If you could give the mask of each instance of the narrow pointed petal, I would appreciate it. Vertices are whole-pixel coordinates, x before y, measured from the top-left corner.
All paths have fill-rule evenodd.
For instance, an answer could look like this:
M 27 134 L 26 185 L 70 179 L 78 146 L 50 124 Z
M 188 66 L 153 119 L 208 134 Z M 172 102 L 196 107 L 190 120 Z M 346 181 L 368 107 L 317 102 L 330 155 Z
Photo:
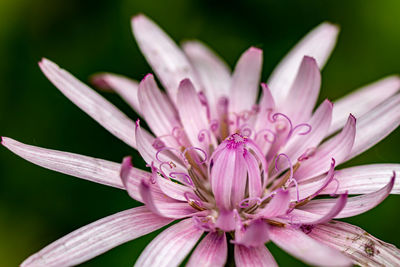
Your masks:
M 154 231 L 170 223 L 173 220 L 160 217 L 152 213 L 144 207 L 137 207 L 106 217 L 81 228 L 52 243 L 27 259 L 21 265 L 22 267 L 35 266 L 68 266 L 77 265 L 109 250 L 121 244 L 129 241 Z
M 339 250 L 353 260 L 354 264 L 362 266 L 367 263 L 370 266 L 397 266 L 400 261 L 400 250 L 392 245 L 384 242 L 372 236 L 359 227 L 340 221 L 332 221 L 328 223 L 317 225 L 313 228 L 309 236 L 331 247 Z
M 386 185 L 389 177 L 393 176 L 393 172 L 400 176 L 400 164 L 373 164 L 369 165 L 357 166 L 335 171 L 335 179 L 339 182 L 330 184 L 320 193 L 323 194 L 343 194 L 346 190 L 350 194 L 365 194 L 374 192 L 380 189 Z M 400 194 L 400 179 L 396 179 L 391 194 Z M 304 188 L 312 186 L 311 184 L 304 184 Z M 301 186 L 299 190 L 303 190 Z
M 157 85 L 152 74 L 148 74 L 139 84 L 138 96 L 141 110 L 148 125 L 152 131 L 156 136 L 171 135 L 174 127 L 180 127 L 177 113 L 175 109 L 164 94 L 160 90 Z
M 199 76 L 204 87 L 204 91 L 209 103 L 210 108 L 211 110 L 212 118 L 218 118 L 216 109 L 218 101 L 221 97 L 229 97 L 230 79 L 230 70 L 226 63 L 221 60 L 209 47 L 198 41 L 188 41 L 183 44 L 183 49 Z
M 269 251 L 264 245 L 257 247 L 248 248 L 244 246 L 240 245 L 235 245 L 234 251 L 235 263 L 237 267 L 276 267 L 278 266 L 275 260 L 272 255 Z
M 134 134 L 135 124 L 130 119 L 113 105 L 96 92 L 81 82 L 69 73 L 52 62 L 43 58 L 39 65 L 44 74 L 61 92 L 75 104 L 100 124 L 111 133 L 129 145 L 135 148 L 136 147 Z
M 198 147 L 202 149 L 208 153 L 210 144 L 216 145 L 215 139 L 210 129 L 206 113 L 200 101 L 199 97 L 194 88 L 190 80 L 186 79 L 180 83 L 178 91 L 177 102 L 177 106 L 179 114 L 181 121 L 189 140 L 194 147 Z M 206 134 L 203 139 L 200 135 L 201 133 Z M 204 133 L 205 130 L 208 133 Z
M 315 58 L 320 69 L 322 69 L 335 45 L 339 29 L 336 25 L 324 22 L 315 28 L 296 44 L 296 45 L 282 60 L 272 73 L 268 81 L 270 87 L 276 103 L 282 103 L 287 95 L 294 80 L 302 59 L 303 59 L 304 55 L 310 56 Z
M 316 103 L 319 93 L 321 82 L 321 75 L 316 60 L 313 58 L 305 55 L 300 65 L 299 69 L 291 87 L 285 101 L 280 106 L 279 104 L 278 109 L 289 117 L 294 124 L 303 123 L 309 119 Z
M 350 259 L 342 254 L 337 250 L 329 247 L 313 239 L 302 232 L 301 231 L 289 228 L 277 227 L 270 228 L 270 237 L 273 242 L 281 248 L 306 263 L 318 266 L 350 266 L 351 262 Z
M 162 199 L 158 198 L 153 192 L 152 187 L 156 186 L 155 184 L 151 184 L 143 179 L 139 185 L 139 193 L 142 198 L 143 202 L 149 210 L 158 215 L 164 217 L 169 218 L 180 219 L 184 218 L 189 217 L 199 212 L 193 208 L 186 202 L 174 201 L 166 196 Z
M 197 91 L 201 90 L 201 87 L 196 78 L 197 78 L 188 60 L 183 52 L 167 34 L 152 21 L 142 14 L 133 17 L 132 22 L 133 33 L 140 49 L 148 62 L 166 89 L 170 98 L 175 102 L 177 93 L 178 86 L 181 80 L 187 78 L 191 79 L 194 83 Z
M 118 188 L 124 188 L 119 175 L 120 164 L 104 160 L 67 152 L 60 151 L 42 148 L 21 143 L 8 137 L 2 137 L 2 141 L 1 144 L 19 156 L 32 163 L 48 169 L 94 182 Z M 138 170 L 141 174 L 142 171 Z
M 355 216 L 363 213 L 375 207 L 383 201 L 390 193 L 394 185 L 395 177 L 393 176 L 388 184 L 379 190 L 375 192 L 354 197 L 348 198 L 347 203 L 340 213 L 333 218 L 345 218 Z M 311 201 L 301 208 L 306 211 L 317 214 L 322 214 L 333 207 L 335 203 L 333 199 L 318 199 Z
M 256 115 L 257 117 L 254 124 L 254 129 L 257 133 L 258 132 L 263 129 L 266 129 L 270 123 L 268 119 L 269 113 L 275 108 L 275 104 L 269 88 L 267 84 L 263 83 L 261 84 L 262 90 L 262 95 L 259 104 L 259 113 Z
M 262 219 L 255 219 L 257 220 L 252 220 L 249 224 L 242 228 L 236 229 L 235 234 L 235 239 L 232 243 L 242 245 L 248 247 L 258 247 L 264 245 L 268 240 L 269 242 L 268 229 L 271 227 Z
M 309 149 L 313 149 L 317 147 L 322 140 L 326 137 L 331 121 L 333 104 L 329 100 L 325 100 L 318 108 L 310 119 L 307 123 L 311 126 L 311 131 L 305 135 L 298 135 L 292 136 L 288 143 L 285 146 L 282 151 L 294 162 Z
M 290 203 L 290 195 L 288 191 L 280 190 L 278 192 L 266 206 L 257 212 L 257 216 L 261 216 L 264 218 L 271 218 L 283 215 L 288 211 Z
M 332 124 L 328 133 L 332 134 L 344 126 L 349 113 L 353 114 L 355 117 L 359 118 L 366 113 L 378 105 L 394 95 L 400 88 L 400 78 L 397 76 L 390 76 L 385 78 L 366 86 L 359 89 L 335 101 L 333 112 Z
M 227 252 L 228 254 L 227 246 L 227 242 L 225 233 L 211 232 L 204 237 L 200 243 L 196 248 L 190 258 L 186 266 L 189 267 L 195 267 L 199 266 L 206 267 L 223 267 L 227 259 Z
M 141 202 L 145 201 L 142 196 L 140 190 L 140 185 L 143 180 L 147 181 L 152 179 L 152 174 L 143 171 L 138 169 L 134 168 L 131 163 L 131 157 L 128 156 L 124 158 L 120 167 L 119 175 L 122 182 L 129 195 L 134 199 Z M 169 200 L 157 186 L 152 186 L 151 189 L 153 197 L 159 200 L 164 201 Z
M 310 225 L 315 225 L 328 222 L 334 218 L 336 218 L 339 213 L 343 210 L 346 204 L 348 197 L 347 199 L 347 194 L 342 194 L 336 199 L 329 199 L 332 204 L 321 212 L 322 213 L 317 215 L 319 216 L 315 216 L 314 217 L 315 213 L 312 213 L 305 208 L 301 210 L 295 210 L 300 212 L 299 213 L 295 215 L 303 215 L 302 217 L 298 216 L 294 216 L 293 219 L 296 223 Z M 300 213 L 304 211 L 308 215 Z M 306 217 L 309 216 L 308 218 Z
M 303 180 L 307 178 L 319 175 L 329 170 L 332 158 L 334 158 L 337 165 L 343 162 L 348 156 L 353 146 L 356 134 L 356 120 L 354 116 L 350 115 L 346 124 L 346 125 L 340 133 L 328 140 L 319 147 L 318 148 L 313 156 L 306 160 L 302 162 L 300 168 L 296 172 L 296 180 Z
M 259 168 L 259 165 L 257 161 L 251 160 L 251 158 L 247 152 L 244 156 L 244 159 L 246 166 L 248 174 L 248 180 L 247 184 L 248 188 L 249 196 L 251 198 L 257 197 L 261 195 L 263 189 L 261 175 Z
M 252 47 L 243 53 L 238 62 L 233 73 L 232 78 L 230 92 L 230 105 L 229 107 L 231 112 L 239 113 L 246 110 L 251 110 L 252 106 L 255 104 L 258 92 L 259 83 L 260 83 L 262 63 L 262 50 L 254 47 Z
M 132 107 L 137 114 L 141 115 L 140 107 L 138 97 L 138 89 L 139 83 L 136 81 L 120 75 L 109 73 L 103 73 L 92 76 L 91 80 L 93 84 L 100 88 L 105 89 L 110 89 L 114 91 L 121 96 L 124 101 Z
M 195 245 L 201 236 L 203 232 L 194 226 L 192 219 L 186 219 L 172 226 L 165 230 L 154 239 L 152 241 L 144 250 L 136 262 L 134 266 L 147 267 L 155 266 L 160 267 L 179 266 L 179 265 Z
M 400 122 L 400 94 L 398 94 L 388 99 L 367 113 L 362 116 L 358 119 L 357 128 L 357 133 L 355 139 L 354 145 L 348 158 L 348 160 L 360 154 L 376 144 L 383 139 L 399 126 Z

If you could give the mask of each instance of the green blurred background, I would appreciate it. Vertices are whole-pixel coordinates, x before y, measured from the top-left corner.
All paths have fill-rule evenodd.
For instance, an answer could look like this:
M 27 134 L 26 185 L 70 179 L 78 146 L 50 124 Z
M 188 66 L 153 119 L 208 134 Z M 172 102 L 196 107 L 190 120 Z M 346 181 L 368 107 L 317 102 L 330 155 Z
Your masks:
M 189 38 L 201 39 L 212 47 L 232 66 L 243 51 L 253 44 L 264 49 L 263 81 L 267 78 L 272 69 L 285 54 L 309 29 L 326 20 L 339 24 L 342 29 L 337 47 L 323 72 L 323 82 L 320 100 L 329 97 L 332 101 L 360 86 L 400 70 L 400 0 L 368 1 L 364 0 L 346 1 L 247 1 L 175 0 L 171 1 L 97 0 L 0 0 L 0 134 L 30 144 L 88 155 L 119 162 L 126 155 L 133 155 L 137 166 L 144 167 L 136 152 L 115 138 L 66 99 L 40 72 L 37 63 L 43 56 L 55 61 L 84 81 L 93 73 L 103 71 L 120 73 L 139 80 L 151 71 L 131 36 L 130 17 L 138 13 L 145 13 L 159 24 L 177 41 Z M 123 191 L 77 179 L 34 166 L 0 147 L 0 266 L 16 266 L 25 258 L 59 237 L 95 220 L 138 204 Z M 400 196 L 391 196 L 378 207 L 362 215 L 347 220 L 360 226 L 377 237 L 400 247 L 399 208 Z M 84 266 L 131 266 L 155 233 L 121 246 L 82 265 Z M 345 165 L 382 162 L 400 162 L 400 130 L 398 129 L 378 145 Z M 269 245 L 281 266 L 302 266 L 304 265 L 275 247 Z M 121 99 L 111 94 L 103 94 L 135 120 L 137 116 Z

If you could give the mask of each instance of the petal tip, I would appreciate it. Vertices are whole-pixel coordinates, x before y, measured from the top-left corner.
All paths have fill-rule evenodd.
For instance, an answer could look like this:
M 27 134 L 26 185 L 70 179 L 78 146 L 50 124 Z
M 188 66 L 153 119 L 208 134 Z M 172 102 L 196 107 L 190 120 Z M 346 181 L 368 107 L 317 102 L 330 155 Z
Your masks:
M 264 51 L 260 48 L 253 46 L 252 46 L 247 50 L 250 52 L 254 53 L 258 53 L 262 54 L 263 52 Z

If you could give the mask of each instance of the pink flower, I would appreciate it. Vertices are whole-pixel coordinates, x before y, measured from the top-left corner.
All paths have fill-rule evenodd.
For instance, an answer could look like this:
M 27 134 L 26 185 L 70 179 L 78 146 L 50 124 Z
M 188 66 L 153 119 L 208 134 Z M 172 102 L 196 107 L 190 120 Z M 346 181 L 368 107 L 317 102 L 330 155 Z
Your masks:
M 234 259 L 237 266 L 277 266 L 276 262 L 264 244 L 270 241 L 308 264 L 327 266 L 347 266 L 352 264 L 393 266 L 400 264 L 400 251 L 392 245 L 380 241 L 356 226 L 331 219 L 355 216 L 373 208 L 385 199 L 390 193 L 400 194 L 400 183 L 395 178 L 400 169 L 400 164 L 383 164 L 367 165 L 335 170 L 336 166 L 367 150 L 394 130 L 400 124 L 400 79 L 395 76 L 388 77 L 355 92 L 333 103 L 326 100 L 313 111 L 318 97 L 321 80 L 320 72 L 336 42 L 338 28 L 328 23 L 321 24 L 300 41 L 274 70 L 267 84 L 263 83 L 261 99 L 257 102 L 262 62 L 262 50 L 253 47 L 244 52 L 231 75 L 228 67 L 209 48 L 196 41 L 184 43 L 182 51 L 164 32 L 145 16 L 139 15 L 132 19 L 133 31 L 140 48 L 167 92 L 160 91 L 152 74 L 148 74 L 139 84 L 122 76 L 107 74 L 96 75 L 93 82 L 101 87 L 112 89 L 122 96 L 146 122 L 152 133 L 140 127 L 139 120 L 135 123 L 97 93 L 49 60 L 43 59 L 39 64 L 45 75 L 61 92 L 109 131 L 138 151 L 148 165 L 149 172 L 134 168 L 128 156 L 120 164 L 99 159 L 26 145 L 6 137 L 1 138 L 3 145 L 25 159 L 43 167 L 88 180 L 127 190 L 130 196 L 145 205 L 115 214 L 83 227 L 56 241 L 24 261 L 21 266 L 56 266 L 75 265 L 90 259 L 118 245 L 146 234 L 179 220 L 156 237 L 145 249 L 137 261 L 135 266 L 178 266 L 200 240 L 189 259 L 188 266 L 224 266 L 227 259 L 229 245 L 234 246 Z M 316 199 L 320 194 L 326 197 Z

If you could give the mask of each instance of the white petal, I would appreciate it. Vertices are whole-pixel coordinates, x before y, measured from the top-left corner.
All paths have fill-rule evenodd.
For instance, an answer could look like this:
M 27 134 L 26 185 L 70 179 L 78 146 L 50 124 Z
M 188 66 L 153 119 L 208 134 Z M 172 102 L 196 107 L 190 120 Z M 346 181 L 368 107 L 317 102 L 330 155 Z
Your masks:
M 153 214 L 144 207 L 137 207 L 104 218 L 81 228 L 69 234 L 47 246 L 37 253 L 31 256 L 22 263 L 20 267 L 47 266 L 45 267 L 58 266 L 70 266 L 79 264 L 107 251 L 121 244 L 139 237 L 156 230 L 166 225 L 172 221 L 171 219 L 162 218 Z
M 246 110 L 250 110 L 255 103 L 257 98 L 259 85 L 261 76 L 262 60 L 262 50 L 254 47 L 251 47 L 243 53 L 238 61 L 232 76 L 230 92 L 230 100 L 229 107 L 231 112 L 239 113 Z
M 136 81 L 120 75 L 109 73 L 103 73 L 92 76 L 92 83 L 99 87 L 103 89 L 112 89 L 117 93 L 134 109 L 137 114 L 141 115 L 139 102 L 138 97 L 138 89 L 139 83 Z
M 135 124 L 129 118 L 96 92 L 64 70 L 52 62 L 43 58 L 39 65 L 41 69 L 48 79 L 68 98 L 90 116 L 110 132 L 129 145 L 135 148 Z
M 357 120 L 356 135 L 354 144 L 350 154 L 347 159 L 348 160 L 360 154 L 366 150 L 373 146 L 384 138 L 388 135 L 399 126 L 400 122 L 400 94 L 398 94 L 388 99 L 361 117 Z
M 104 160 L 67 152 L 48 149 L 38 147 L 24 144 L 7 137 L 2 137 L 2 145 L 6 147 L 13 152 L 28 161 L 45 168 L 69 175 L 109 186 L 120 188 L 124 188 L 124 187 L 119 176 L 120 164 Z M 144 176 L 138 174 L 145 171 L 134 169 L 137 176 Z
M 166 89 L 171 99 L 175 102 L 178 86 L 181 80 L 189 77 L 194 83 L 197 91 L 202 89 L 192 68 L 188 60 L 182 51 L 168 35 L 152 21 L 144 15 L 137 15 L 132 20 L 132 24 L 133 32 L 140 49 L 156 74 Z
M 387 99 L 397 92 L 400 88 L 400 78 L 397 76 L 390 76 L 385 78 L 366 86 L 359 89 L 344 97 L 334 101 L 334 106 L 332 120 L 332 124 L 329 133 L 331 134 L 343 127 L 347 119 L 349 113 L 353 114 L 357 119 Z
M 301 61 L 305 54 L 315 58 L 320 69 L 322 69 L 335 45 L 339 29 L 336 25 L 325 22 L 316 27 L 303 38 L 296 45 L 282 60 L 272 73 L 267 83 L 270 87 L 276 103 L 281 103 L 285 99 L 294 80 Z
M 192 249 L 201 236 L 203 231 L 194 226 L 192 219 L 186 219 L 172 226 L 165 230 L 154 239 L 152 241 L 144 250 L 135 264 L 136 267 L 150 267 L 154 266 L 161 267 L 178 266 Z
M 230 68 L 208 47 L 198 41 L 190 41 L 184 43 L 182 47 L 185 53 L 194 67 L 198 74 L 204 87 L 204 91 L 208 101 L 211 110 L 212 118 L 217 118 L 217 112 L 216 108 L 219 98 L 223 96 L 228 97 L 231 77 L 230 76 Z

